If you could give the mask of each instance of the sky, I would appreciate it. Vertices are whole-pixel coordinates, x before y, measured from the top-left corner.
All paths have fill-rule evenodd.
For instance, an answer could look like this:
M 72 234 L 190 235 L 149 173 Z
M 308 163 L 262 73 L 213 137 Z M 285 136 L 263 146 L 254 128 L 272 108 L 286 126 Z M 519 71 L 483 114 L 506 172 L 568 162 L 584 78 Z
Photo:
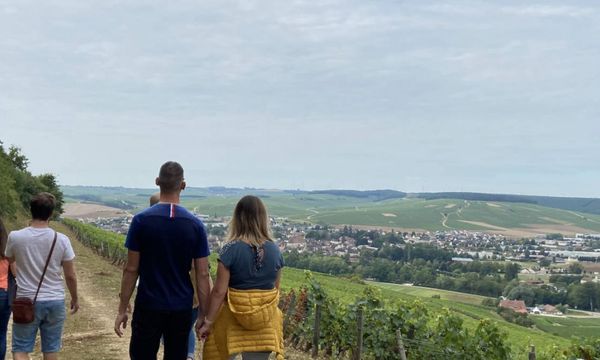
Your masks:
M 447 1 L 281 0 L 127 1 L 14 1 L 0 0 L 0 138 L 5 147 L 15 143 L 28 156 L 32 173 L 53 172 L 62 184 L 152 187 L 161 163 L 174 159 L 184 166 L 188 185 L 302 189 L 393 189 L 412 192 L 431 191 L 465 191 L 566 196 L 600 197 L 600 1 Z

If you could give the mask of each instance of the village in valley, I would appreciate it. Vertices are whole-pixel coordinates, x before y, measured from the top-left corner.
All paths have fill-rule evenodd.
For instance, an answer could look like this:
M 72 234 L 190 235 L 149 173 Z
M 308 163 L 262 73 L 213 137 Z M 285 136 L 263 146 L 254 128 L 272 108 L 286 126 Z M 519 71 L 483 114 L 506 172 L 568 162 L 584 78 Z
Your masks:
M 475 260 L 504 261 L 518 262 L 522 264 L 520 273 L 531 277 L 568 272 L 568 267 L 551 267 L 552 264 L 597 263 L 600 258 L 600 234 L 577 234 L 573 237 L 565 237 L 560 234 L 540 234 L 530 239 L 514 239 L 498 233 L 480 232 L 461 230 L 410 232 L 391 229 L 374 229 L 364 230 L 359 226 L 333 226 L 294 222 L 282 217 L 271 217 L 271 225 L 275 240 L 283 252 L 293 252 L 342 257 L 351 262 L 358 262 L 362 252 L 376 251 L 383 246 L 403 248 L 408 244 L 425 244 L 457 253 L 451 260 L 457 262 L 471 262 Z M 212 217 L 208 215 L 195 213 L 205 223 L 209 237 L 209 243 L 212 249 L 219 249 L 225 241 L 229 217 Z M 122 234 L 126 234 L 133 215 L 127 214 L 122 216 L 112 217 L 80 218 L 80 221 L 92 224 L 106 230 Z M 597 271 L 588 271 L 582 281 L 600 282 L 600 265 Z M 536 284 L 536 280 L 529 280 L 532 286 Z

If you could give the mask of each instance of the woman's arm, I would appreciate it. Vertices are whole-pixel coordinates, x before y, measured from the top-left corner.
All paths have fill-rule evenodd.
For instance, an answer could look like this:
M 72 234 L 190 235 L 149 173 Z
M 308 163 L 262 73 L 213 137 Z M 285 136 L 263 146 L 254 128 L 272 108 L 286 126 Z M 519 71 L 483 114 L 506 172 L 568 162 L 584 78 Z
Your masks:
M 17 273 L 17 267 L 15 262 L 11 262 L 9 266 L 10 266 L 10 270 L 14 278 L 15 277 L 16 279 Z
M 280 270 L 278 270 L 275 282 L 275 288 L 280 289 L 280 283 L 282 272 L 281 268 Z
M 217 316 L 218 311 L 223 303 L 229 287 L 230 271 L 220 262 L 218 262 L 217 275 L 215 284 L 210 295 L 209 301 L 208 310 L 203 323 L 197 322 L 197 334 L 199 338 L 204 338 L 208 333 Z

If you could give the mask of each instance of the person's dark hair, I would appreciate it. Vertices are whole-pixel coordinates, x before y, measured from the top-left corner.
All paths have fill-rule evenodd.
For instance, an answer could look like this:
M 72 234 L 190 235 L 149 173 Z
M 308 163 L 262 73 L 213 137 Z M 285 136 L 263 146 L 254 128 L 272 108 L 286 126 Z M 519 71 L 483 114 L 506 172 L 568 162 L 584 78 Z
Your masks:
M 0 220 L 0 257 L 4 258 L 5 256 L 5 251 L 8 238 L 7 230 L 6 229 L 2 220 L 1 218 Z
M 161 192 L 166 193 L 173 193 L 179 191 L 184 180 L 184 171 L 182 167 L 179 163 L 172 161 L 168 161 L 161 166 L 157 180 L 157 184 L 160 188 Z
M 30 202 L 30 208 L 33 220 L 39 220 L 46 221 L 51 217 L 56 205 L 56 200 L 55 196 L 50 193 L 46 192 L 41 192 L 33 197 Z

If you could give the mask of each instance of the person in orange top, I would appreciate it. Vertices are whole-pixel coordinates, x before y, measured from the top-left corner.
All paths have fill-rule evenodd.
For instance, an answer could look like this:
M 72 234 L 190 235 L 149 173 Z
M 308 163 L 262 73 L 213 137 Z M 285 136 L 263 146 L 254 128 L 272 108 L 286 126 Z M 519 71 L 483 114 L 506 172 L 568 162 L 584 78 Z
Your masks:
M 11 308 L 9 302 L 8 290 L 9 284 L 9 270 L 10 268 L 8 259 L 5 255 L 5 250 L 8 236 L 7 231 L 1 219 L 0 220 L 0 360 L 4 360 L 6 351 L 6 337 L 8 324 L 11 312 Z

